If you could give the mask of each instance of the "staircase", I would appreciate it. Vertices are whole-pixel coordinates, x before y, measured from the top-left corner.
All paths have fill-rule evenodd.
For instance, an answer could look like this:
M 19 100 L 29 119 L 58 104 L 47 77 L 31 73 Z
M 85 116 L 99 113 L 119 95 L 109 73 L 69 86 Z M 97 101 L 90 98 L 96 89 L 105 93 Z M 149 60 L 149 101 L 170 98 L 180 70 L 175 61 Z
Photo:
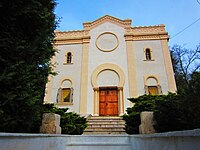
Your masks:
M 110 117 L 110 116 L 108 117 L 92 116 L 88 118 L 88 126 L 84 132 L 83 134 L 126 134 L 124 129 L 125 127 L 125 123 L 122 119 L 121 117 Z
M 129 136 L 125 135 L 82 135 L 80 136 L 70 136 L 70 140 L 69 138 L 67 145 L 66 143 L 67 150 L 132 150 L 132 147 Z

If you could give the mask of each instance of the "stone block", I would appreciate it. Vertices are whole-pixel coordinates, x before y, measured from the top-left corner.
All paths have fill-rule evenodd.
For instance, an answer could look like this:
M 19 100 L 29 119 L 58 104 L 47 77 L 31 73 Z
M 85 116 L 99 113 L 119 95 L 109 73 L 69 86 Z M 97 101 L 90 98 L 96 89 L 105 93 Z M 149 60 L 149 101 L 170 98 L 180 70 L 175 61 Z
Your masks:
M 140 117 L 141 121 L 141 125 L 139 126 L 139 130 L 140 134 L 143 134 L 156 133 L 156 131 L 153 126 L 154 126 L 155 122 L 153 118 L 153 112 L 145 111 L 143 112 L 141 112 Z
M 43 114 L 42 125 L 40 127 L 40 133 L 51 134 L 61 134 L 60 119 L 60 115 L 51 113 L 45 113 Z

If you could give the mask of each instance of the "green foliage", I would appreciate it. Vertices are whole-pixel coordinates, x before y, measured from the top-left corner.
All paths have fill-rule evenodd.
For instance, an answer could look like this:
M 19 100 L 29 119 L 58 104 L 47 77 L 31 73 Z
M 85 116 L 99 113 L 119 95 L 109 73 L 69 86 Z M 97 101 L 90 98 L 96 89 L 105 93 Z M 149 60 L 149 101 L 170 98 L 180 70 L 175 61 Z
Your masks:
M 200 42 L 196 47 L 195 49 L 185 49 L 185 48 L 178 45 L 174 45 L 171 50 L 172 61 L 177 85 L 178 93 L 180 94 L 181 104 L 180 108 L 182 113 L 181 115 L 182 117 L 181 118 L 183 126 L 182 128 L 185 129 L 190 129 L 199 128 L 200 126 L 200 91 Z
M 140 120 L 140 112 L 132 111 L 131 113 L 130 110 L 128 114 L 124 114 L 123 117 L 123 121 L 124 119 L 126 123 L 125 124 L 125 130 L 127 134 L 138 134 L 139 132 L 139 126 L 141 121 Z
M 62 129 L 62 134 L 79 135 L 83 134 L 83 132 L 87 126 L 87 122 L 86 118 L 82 117 L 79 115 L 73 112 L 69 112 L 67 113 L 68 108 L 58 108 L 56 107 L 52 104 L 45 104 L 44 107 L 44 112 L 53 113 L 59 114 L 61 117 L 60 125 Z
M 183 130 L 185 125 L 184 123 L 184 119 L 182 115 L 183 113 L 183 111 L 181 107 L 182 101 L 180 96 L 175 94 L 171 94 L 173 93 L 167 95 L 163 95 L 163 98 L 159 100 L 156 101 L 156 108 L 154 111 L 154 117 L 156 121 L 155 129 L 159 132 L 163 132 L 172 131 Z
M 140 117 L 140 113 L 143 111 L 153 111 L 154 113 L 154 118 L 156 122 L 155 129 L 159 132 L 163 132 L 183 130 L 187 130 L 191 129 L 200 128 L 200 95 L 198 91 L 200 91 L 200 73 L 195 72 L 192 76 L 190 81 L 189 82 L 190 88 L 185 87 L 186 92 L 185 90 L 184 94 L 176 94 L 170 93 L 166 95 L 154 95 L 156 96 L 148 95 L 144 95 L 134 99 L 129 99 L 136 104 L 132 107 L 127 109 L 127 114 L 124 115 L 123 118 L 126 122 L 126 132 L 129 134 L 137 134 L 139 131 L 139 125 L 141 124 Z
M 53 12 L 55 4 L 54 0 L 28 0 L 30 1 L 23 0 L 17 1 L 19 0 L 5 1 L 5 0 L 1 2 L 1 6 L 0 41 L 0 106 L 0 132 L 39 132 L 39 123 L 41 120 L 41 106 L 43 101 L 45 85 L 47 81 L 47 77 L 51 72 L 51 64 L 49 63 L 50 59 L 54 54 L 53 44 L 54 36 L 54 30 L 56 25 L 55 16 Z
M 191 75 L 191 79 L 188 82 L 187 86 L 183 87 L 182 88 L 180 94 L 176 96 L 172 96 L 168 95 L 167 98 L 161 101 L 157 101 L 156 104 L 157 107 L 155 112 L 154 113 L 157 124 L 155 127 L 157 131 L 162 132 L 180 130 L 187 130 L 191 129 L 200 128 L 200 117 L 199 119 L 200 113 L 200 93 L 199 95 L 200 87 L 200 74 L 199 72 L 195 72 Z
M 162 131 L 158 128 L 164 125 L 168 127 L 170 123 L 170 122 L 167 121 L 177 122 L 176 123 L 178 122 L 176 116 L 180 113 L 176 114 L 179 107 L 178 106 L 178 100 L 179 100 L 177 95 L 172 93 L 167 94 L 169 95 L 144 95 L 137 98 L 133 98 L 129 99 L 130 101 L 134 103 L 134 106 L 129 108 L 127 108 L 127 114 L 124 115 L 123 118 L 126 122 L 126 127 L 125 129 L 128 134 L 138 134 L 139 132 L 139 126 L 141 123 L 140 117 L 140 113 L 143 111 L 151 111 L 156 112 L 156 115 L 155 120 L 159 123 L 155 126 L 158 131 Z M 170 128 L 173 128 L 173 125 L 171 125 Z M 165 112 L 163 111 L 164 109 L 165 111 Z
M 189 80 L 188 87 L 187 85 L 184 89 L 184 93 L 181 94 L 183 102 L 182 103 L 183 114 L 186 126 L 186 129 L 189 129 L 200 128 L 200 93 L 200 72 L 195 72 L 191 74 L 191 79 Z
M 140 117 L 140 113 L 143 111 L 153 111 L 155 108 L 155 101 L 158 99 L 160 99 L 160 96 L 158 95 L 144 95 L 137 98 L 133 98 L 127 99 L 134 103 L 134 106 L 132 107 L 127 108 L 127 114 L 123 115 L 123 121 L 124 119 L 126 123 L 125 125 L 125 129 L 128 134 L 138 134 L 139 132 L 139 126 L 141 123 Z

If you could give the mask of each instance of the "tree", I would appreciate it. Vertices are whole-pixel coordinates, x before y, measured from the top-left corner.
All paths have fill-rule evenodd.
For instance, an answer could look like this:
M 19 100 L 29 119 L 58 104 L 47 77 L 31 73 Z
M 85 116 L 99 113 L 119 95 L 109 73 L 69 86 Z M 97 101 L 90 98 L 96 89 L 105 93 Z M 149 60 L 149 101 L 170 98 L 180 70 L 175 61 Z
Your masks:
M 1 9 L 0 38 L 0 84 L 1 88 L 0 97 L 0 131 L 7 132 L 36 132 L 35 125 L 41 120 L 41 113 L 40 108 L 43 101 L 45 84 L 46 84 L 48 75 L 51 73 L 51 64 L 49 63 L 50 59 L 54 54 L 54 50 L 52 45 L 54 40 L 54 30 L 56 26 L 55 15 L 53 12 L 55 5 L 54 0 L 15 0 L 9 1 L 3 0 L 0 5 Z
M 172 61 L 175 74 L 176 81 L 177 83 L 177 87 L 179 92 L 183 92 L 185 91 L 184 88 L 188 88 L 190 79 L 191 79 L 191 75 L 195 72 L 200 72 L 200 42 L 196 47 L 195 49 L 187 49 L 179 45 L 174 45 L 171 50 Z
M 172 56 L 172 60 L 175 73 L 176 83 L 177 81 L 178 92 L 181 96 L 181 108 L 183 113 L 182 115 L 184 119 L 183 120 L 183 124 L 185 124 L 185 129 L 191 129 L 199 127 L 200 121 L 199 117 L 200 115 L 200 93 L 199 95 L 200 87 L 200 42 L 196 47 L 195 49 L 187 49 L 183 47 L 176 45 L 173 46 L 171 52 Z

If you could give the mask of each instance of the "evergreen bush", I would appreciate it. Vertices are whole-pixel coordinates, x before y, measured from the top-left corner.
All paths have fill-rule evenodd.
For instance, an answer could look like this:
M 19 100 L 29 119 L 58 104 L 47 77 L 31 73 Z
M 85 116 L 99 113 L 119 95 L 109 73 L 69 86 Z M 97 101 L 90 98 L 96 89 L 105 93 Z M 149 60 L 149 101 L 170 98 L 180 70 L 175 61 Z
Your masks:
M 144 95 L 137 98 L 130 98 L 129 100 L 134 103 L 134 106 L 132 107 L 127 108 L 127 114 L 123 115 L 123 119 L 126 121 L 125 129 L 128 134 L 138 134 L 139 132 L 139 126 L 141 123 L 140 117 L 140 113 L 143 111 L 153 111 L 155 116 L 154 118 L 157 123 L 154 128 L 159 132 L 170 131 L 177 130 L 180 125 L 182 125 L 181 115 L 180 102 L 179 96 L 175 94 L 171 93 L 167 94 L 169 95 Z
M 123 115 L 123 120 L 125 120 L 125 131 L 129 134 L 138 134 L 139 132 L 139 126 L 141 123 L 140 117 L 140 113 L 143 111 L 154 111 L 155 109 L 155 101 L 161 96 L 153 95 L 144 95 L 137 98 L 129 98 L 128 100 L 134 103 L 134 106 L 132 107 L 127 108 L 127 114 Z
M 60 126 L 62 129 L 62 134 L 77 135 L 81 135 L 87 126 L 87 122 L 86 118 L 82 117 L 79 115 L 73 112 L 67 112 L 68 108 L 58 108 L 53 105 L 55 104 L 45 104 L 44 106 L 44 110 L 42 110 L 46 113 L 52 113 L 59 114 L 61 117 L 60 122 Z

